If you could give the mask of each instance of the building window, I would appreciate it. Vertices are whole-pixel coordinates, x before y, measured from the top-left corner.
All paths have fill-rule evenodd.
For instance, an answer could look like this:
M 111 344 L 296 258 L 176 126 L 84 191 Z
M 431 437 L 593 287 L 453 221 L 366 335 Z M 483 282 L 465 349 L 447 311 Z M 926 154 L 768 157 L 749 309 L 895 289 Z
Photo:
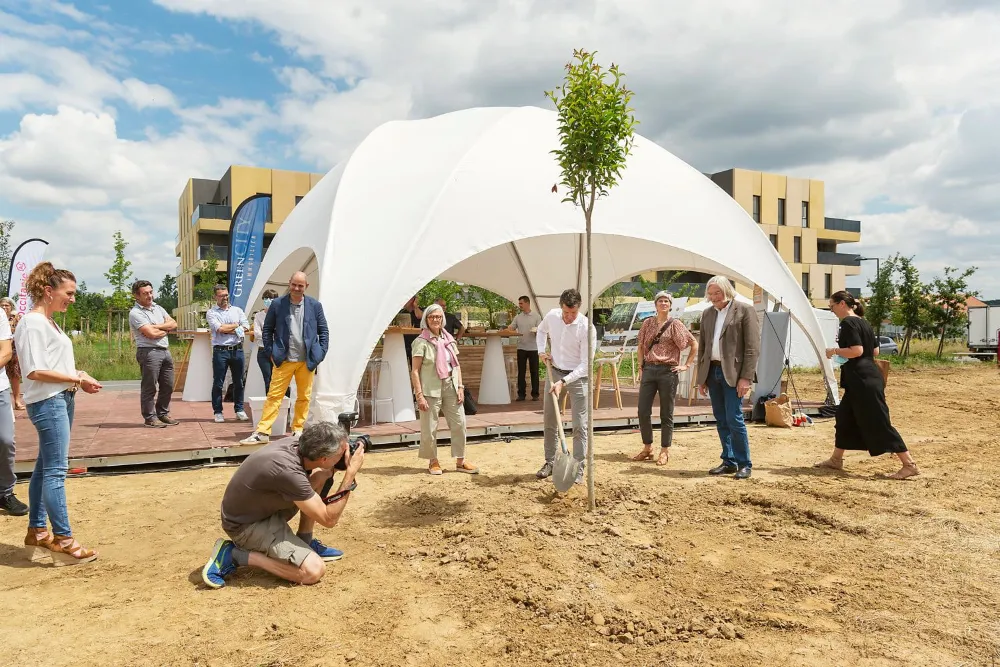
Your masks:
M 793 263 L 801 263 L 801 236 L 793 236 Z
M 809 203 L 803 200 L 802 205 L 802 214 L 801 224 L 803 228 L 809 228 Z
M 769 237 L 771 243 L 773 247 L 777 250 L 778 248 L 778 238 L 777 234 L 770 234 Z
M 810 289 L 810 274 L 806 271 L 802 276 L 801 282 L 803 291 L 805 294 L 811 298 Z
M 830 273 L 826 273 L 825 278 L 824 297 L 829 299 L 832 295 L 833 291 L 833 275 Z
M 296 206 L 302 201 L 303 197 L 304 196 L 295 196 L 294 206 L 295 205 Z
M 755 194 L 753 197 L 753 221 L 759 224 L 761 220 L 760 216 L 761 212 L 761 197 Z
M 786 200 L 779 197 L 778 202 L 778 207 L 777 212 L 778 220 L 777 225 L 786 225 Z

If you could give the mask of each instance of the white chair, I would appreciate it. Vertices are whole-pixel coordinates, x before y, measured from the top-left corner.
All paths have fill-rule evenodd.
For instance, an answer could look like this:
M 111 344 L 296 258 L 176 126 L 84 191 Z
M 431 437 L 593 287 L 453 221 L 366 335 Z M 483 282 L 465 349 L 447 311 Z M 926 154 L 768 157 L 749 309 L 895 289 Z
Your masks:
M 380 404 L 388 404 L 390 410 L 391 422 L 395 425 L 395 413 L 393 399 L 391 395 L 387 397 L 379 397 L 378 391 L 380 383 L 384 380 L 392 387 L 391 367 L 380 358 L 371 358 L 368 363 L 362 379 L 362 384 L 358 392 L 359 420 L 364 420 L 365 408 L 366 404 L 371 406 L 371 426 L 377 423 L 377 409 Z
M 612 386 L 615 392 L 616 404 L 619 409 L 623 408 L 618 374 L 620 365 L 628 339 L 627 336 L 622 338 L 621 343 L 603 340 L 595 356 L 596 374 L 594 393 L 594 410 L 599 407 L 600 397 L 605 367 L 610 371 Z
M 637 353 L 638 349 L 638 331 L 628 330 L 623 335 L 622 354 L 629 356 L 631 363 L 631 372 L 632 386 L 636 387 L 638 380 Z

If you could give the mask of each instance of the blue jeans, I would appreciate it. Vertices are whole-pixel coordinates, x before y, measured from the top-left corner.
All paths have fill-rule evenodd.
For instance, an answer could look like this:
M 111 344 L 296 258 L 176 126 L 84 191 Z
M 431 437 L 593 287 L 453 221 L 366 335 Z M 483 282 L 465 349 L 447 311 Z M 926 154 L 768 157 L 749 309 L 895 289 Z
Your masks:
M 743 416 L 742 403 L 736 388 L 728 385 L 720 366 L 712 366 L 709 370 L 707 383 L 715 420 L 722 447 L 721 459 L 727 465 L 752 468 L 747 431 Z
M 243 349 L 235 349 L 213 348 L 213 375 L 212 402 L 214 413 L 219 414 L 223 412 L 223 398 L 222 389 L 226 376 L 227 370 L 231 372 L 233 393 L 234 408 L 236 412 L 244 411 L 244 386 L 243 382 L 245 361 Z
M 264 352 L 261 348 L 257 353 L 257 362 L 261 370 L 264 384 L 265 386 L 265 397 L 269 391 L 269 390 L 273 368 L 273 365 L 269 357 Z
M 65 490 L 65 480 L 68 468 L 68 458 L 71 428 L 74 414 L 75 393 L 63 391 L 52 397 L 26 406 L 29 419 L 36 428 L 39 438 L 38 454 L 29 485 L 29 528 L 46 528 L 47 518 L 51 519 L 53 532 L 61 536 L 71 536 Z

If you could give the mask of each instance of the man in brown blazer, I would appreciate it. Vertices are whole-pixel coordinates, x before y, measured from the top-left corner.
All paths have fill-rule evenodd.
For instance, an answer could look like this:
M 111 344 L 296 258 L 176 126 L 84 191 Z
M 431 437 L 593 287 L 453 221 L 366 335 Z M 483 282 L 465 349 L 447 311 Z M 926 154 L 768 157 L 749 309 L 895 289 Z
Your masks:
M 706 295 L 712 306 L 703 312 L 700 328 L 698 371 L 698 382 L 703 393 L 709 394 L 722 447 L 721 464 L 709 471 L 710 475 L 734 474 L 735 479 L 750 478 L 752 468 L 747 431 L 743 416 L 742 401 L 749 391 L 755 372 L 760 350 L 760 328 L 753 306 L 736 301 L 735 289 L 725 276 L 715 276 L 707 282 Z

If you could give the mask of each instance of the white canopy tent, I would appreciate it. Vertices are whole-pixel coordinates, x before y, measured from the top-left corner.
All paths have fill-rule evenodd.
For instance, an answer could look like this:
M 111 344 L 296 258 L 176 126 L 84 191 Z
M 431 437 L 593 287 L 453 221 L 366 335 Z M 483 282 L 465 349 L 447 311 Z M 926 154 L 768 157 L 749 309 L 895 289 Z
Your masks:
M 274 237 L 250 295 L 254 305 L 267 285 L 285 285 L 292 271 L 303 270 L 310 276 L 310 293 L 323 303 L 331 326 L 331 349 L 314 382 L 312 418 L 334 420 L 339 412 L 354 410 L 356 392 L 372 349 L 403 304 L 429 281 L 438 277 L 484 287 L 513 300 L 526 293 L 540 313 L 556 306 L 561 291 L 577 286 L 586 302 L 585 226 L 581 211 L 563 200 L 558 165 L 550 151 L 559 146 L 555 113 L 534 107 L 469 109 L 423 120 L 390 122 L 374 130 L 345 161 L 329 172 L 297 206 Z M 708 178 L 656 144 L 638 136 L 620 185 L 596 206 L 593 224 L 594 291 L 598 294 L 617 281 L 650 269 L 667 269 L 722 274 L 747 285 L 757 284 L 786 306 L 807 333 L 818 358 L 822 358 L 823 336 L 806 296 L 765 235 L 739 205 Z M 835 390 L 831 364 L 823 358 L 828 385 Z

